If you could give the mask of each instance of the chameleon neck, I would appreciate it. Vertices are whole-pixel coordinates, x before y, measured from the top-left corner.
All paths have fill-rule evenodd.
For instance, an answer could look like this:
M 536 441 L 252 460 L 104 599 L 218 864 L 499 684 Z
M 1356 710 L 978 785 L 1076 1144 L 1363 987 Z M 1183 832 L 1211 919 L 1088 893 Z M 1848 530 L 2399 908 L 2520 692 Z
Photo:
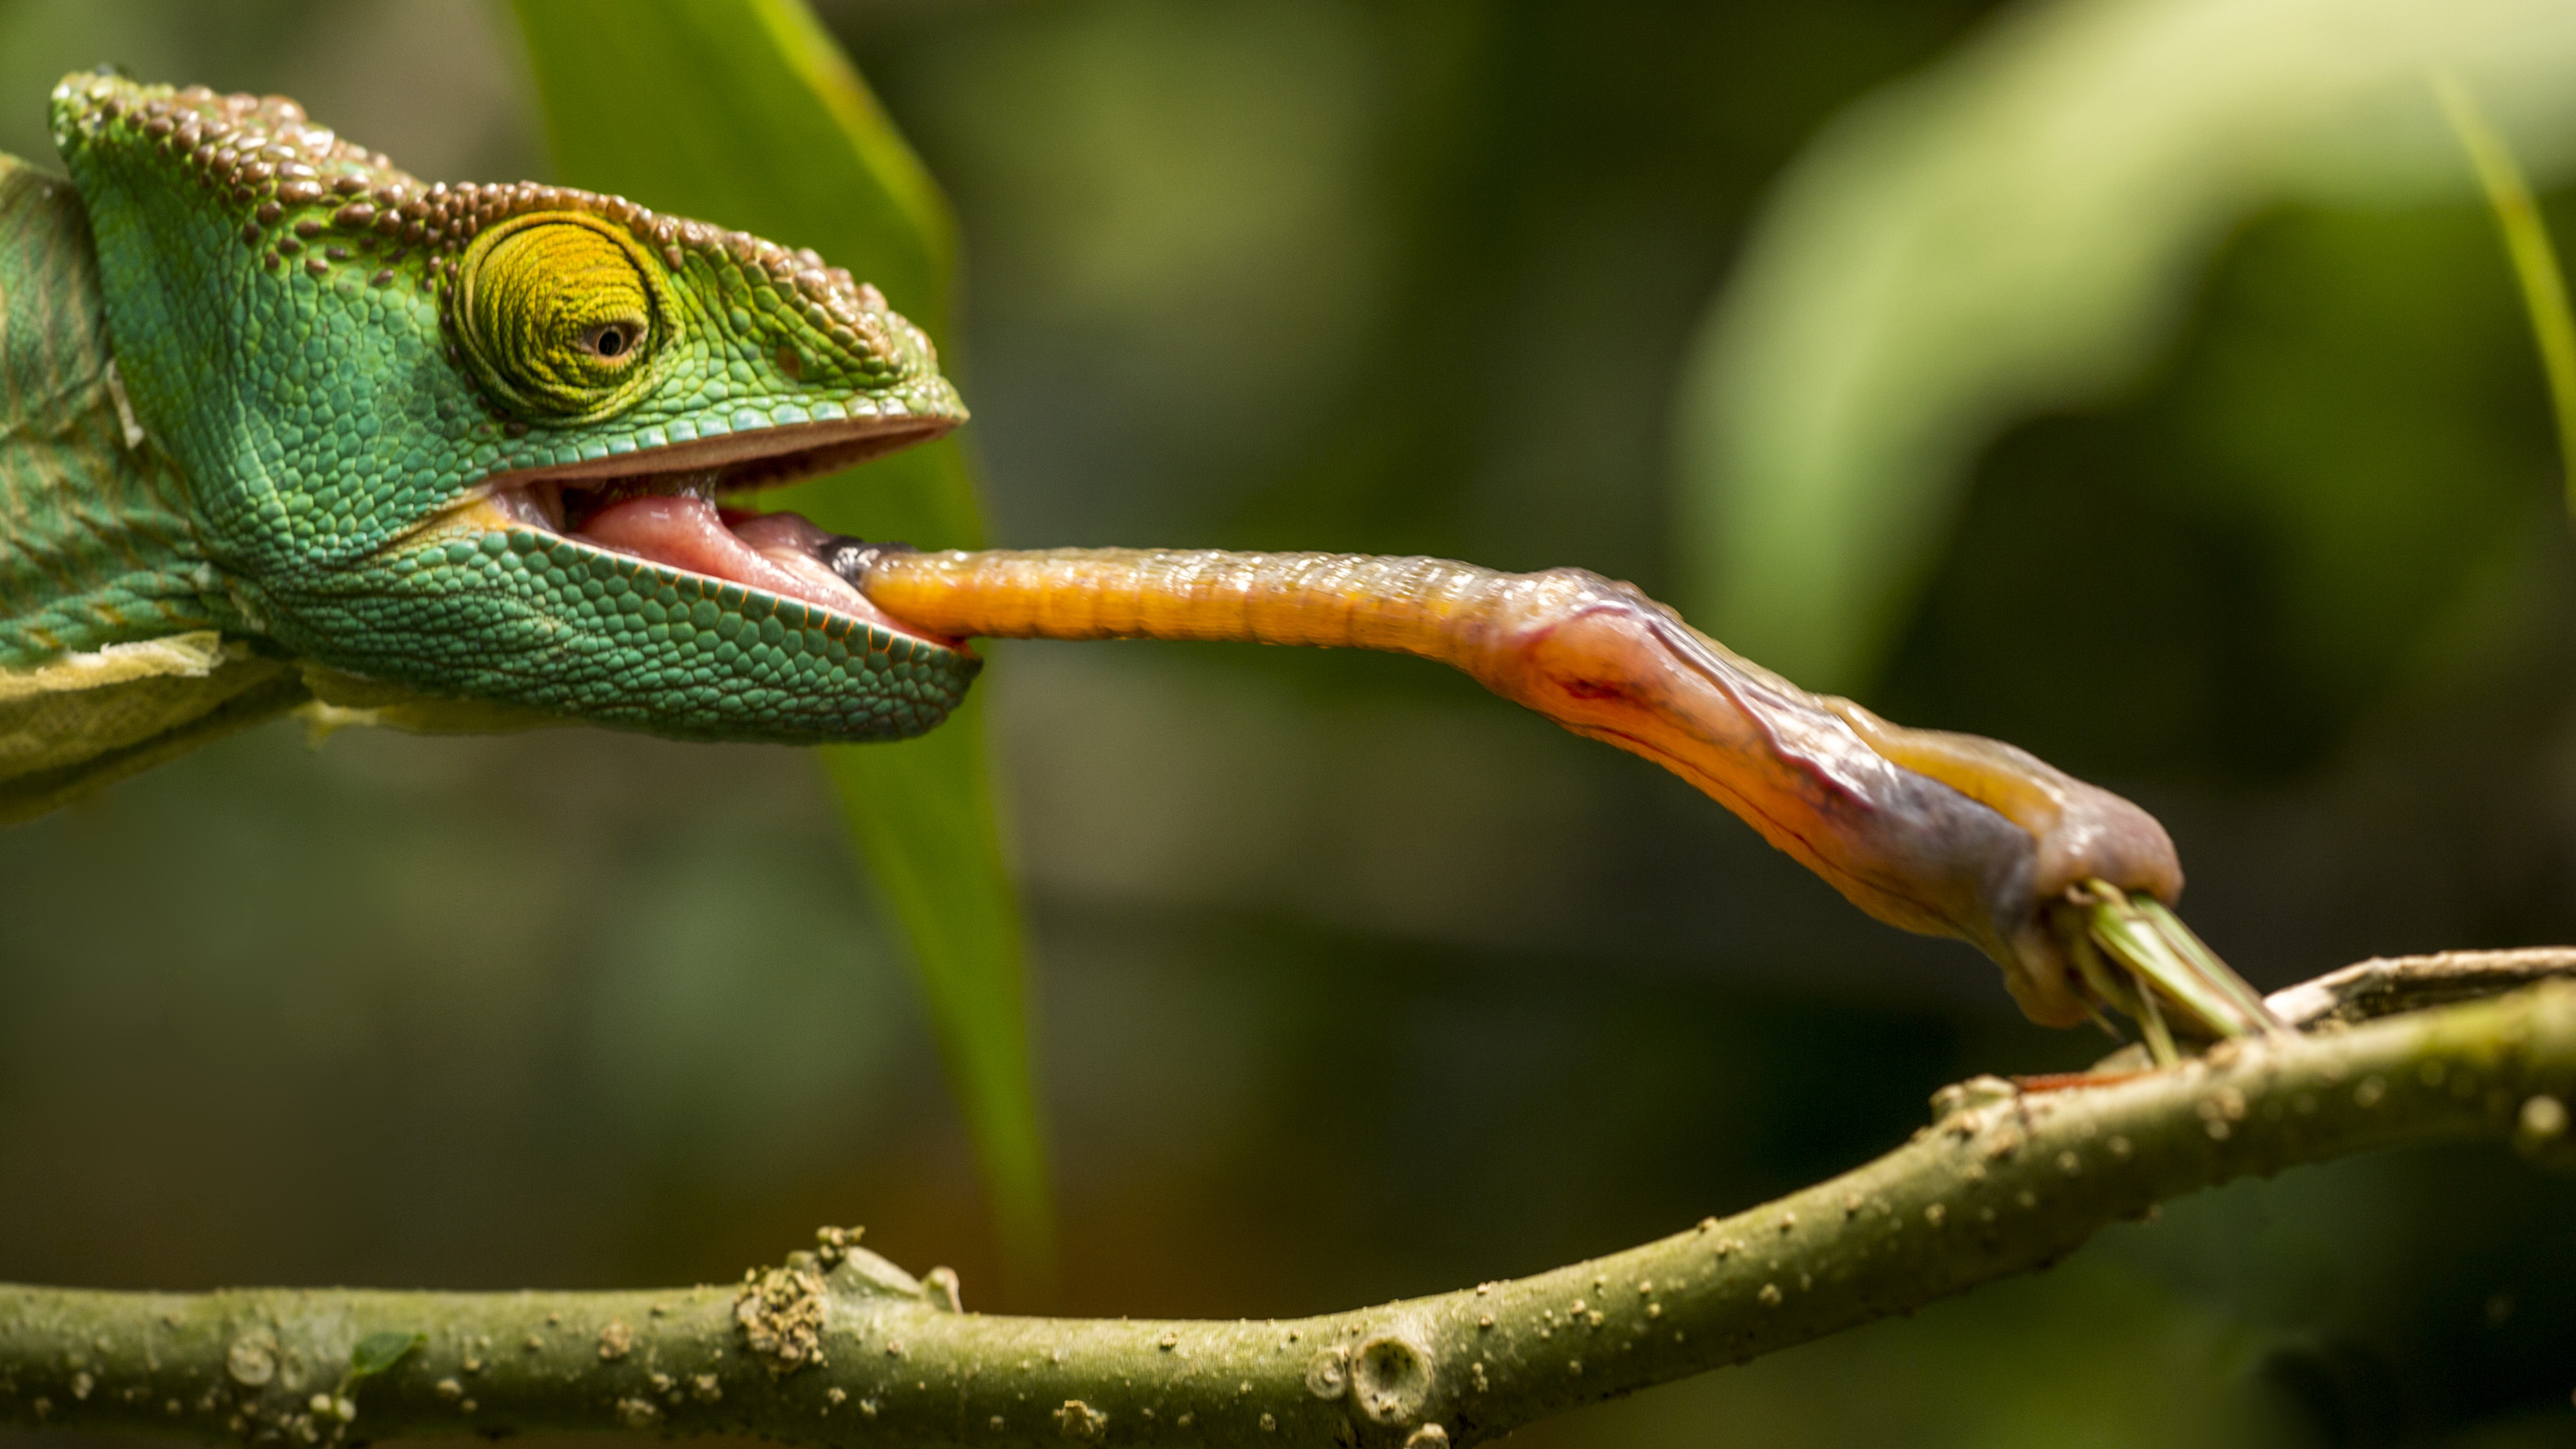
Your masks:
M 86 215 L 70 184 L 0 154 L 0 670 L 27 669 L 61 656 L 233 622 L 188 521 L 184 478 L 133 422 L 111 359 L 95 256 Z

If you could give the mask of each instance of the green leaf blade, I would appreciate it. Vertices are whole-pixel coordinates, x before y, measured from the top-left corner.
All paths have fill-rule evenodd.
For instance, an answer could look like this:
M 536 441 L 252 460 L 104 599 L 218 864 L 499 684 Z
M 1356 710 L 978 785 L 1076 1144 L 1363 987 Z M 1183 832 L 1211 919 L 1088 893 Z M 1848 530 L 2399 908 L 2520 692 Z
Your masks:
M 2508 143 L 2485 118 L 2466 85 L 2454 74 L 2438 70 L 2432 78 L 2446 115 L 2467 154 L 2487 196 L 2523 297 L 2551 395 L 2571 516 L 2576 516 L 2576 315 L 2572 317 L 2563 272 L 2543 218 Z
M 944 347 L 947 342 L 954 229 L 942 197 L 830 36 L 797 0 L 517 0 L 516 10 L 562 181 L 815 251 L 873 284 Z M 938 1039 L 992 1198 L 1006 1259 L 1022 1283 L 1041 1287 L 1051 1274 L 1051 1205 L 1025 1009 L 1023 921 L 999 840 L 982 708 L 975 701 L 931 736 L 897 745 L 831 747 L 821 752 L 852 839 L 909 938 Z M 772 501 L 839 533 L 935 548 L 981 546 L 983 529 L 966 455 L 950 440 L 779 492 Z

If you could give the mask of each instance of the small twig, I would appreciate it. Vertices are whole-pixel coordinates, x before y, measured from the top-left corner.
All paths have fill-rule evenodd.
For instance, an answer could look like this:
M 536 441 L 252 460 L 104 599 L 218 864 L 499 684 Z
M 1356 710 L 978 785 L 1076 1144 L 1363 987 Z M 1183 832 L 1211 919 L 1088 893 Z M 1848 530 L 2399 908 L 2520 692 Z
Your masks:
M 2536 947 L 2507 950 L 2446 952 L 2427 955 L 2367 959 L 2268 996 L 2267 1005 L 2289 1026 L 2304 1031 L 2329 1022 L 2354 1023 L 2396 1013 L 2491 996 L 2553 978 L 2576 977 L 2576 947 Z
M 1482 1441 L 1566 1409 L 1826 1336 L 2061 1258 L 2107 1224 L 2228 1179 L 2394 1146 L 2509 1137 L 2534 1150 L 2564 1151 L 2576 1074 L 2576 982 L 2545 981 L 2497 999 L 2453 1004 L 2309 1035 L 2235 1039 L 2170 1069 L 2025 1093 L 1993 1077 L 1943 1089 L 1932 1124 L 1899 1149 L 1832 1181 L 1635 1249 L 1517 1281 L 1293 1322 L 1060 1320 L 959 1312 L 952 1275 L 921 1284 L 838 1234 L 733 1288 L 502 1294 L 268 1290 L 179 1296 L 0 1286 L 0 1422 L 293 1444 L 427 1434 L 630 1431 L 735 1432 L 834 1445 L 1198 1444 L 1440 1447 Z M 2473 994 L 2576 968 L 2576 950 L 2372 961 L 2274 998 L 2284 1015 L 2317 1019 L 2435 995 Z M 349 1370 L 392 1335 L 416 1345 L 361 1378 Z

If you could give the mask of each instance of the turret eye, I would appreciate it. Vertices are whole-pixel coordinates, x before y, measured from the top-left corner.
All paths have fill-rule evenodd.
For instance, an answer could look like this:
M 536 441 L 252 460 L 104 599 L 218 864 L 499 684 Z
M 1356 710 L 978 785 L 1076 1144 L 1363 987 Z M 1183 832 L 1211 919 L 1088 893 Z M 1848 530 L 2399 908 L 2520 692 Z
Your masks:
M 651 384 L 653 354 L 674 335 L 660 292 L 659 264 L 620 227 L 586 213 L 550 212 L 513 217 L 481 232 L 458 265 L 449 315 L 466 364 L 496 402 L 519 415 L 550 420 L 600 419 L 629 404 Z

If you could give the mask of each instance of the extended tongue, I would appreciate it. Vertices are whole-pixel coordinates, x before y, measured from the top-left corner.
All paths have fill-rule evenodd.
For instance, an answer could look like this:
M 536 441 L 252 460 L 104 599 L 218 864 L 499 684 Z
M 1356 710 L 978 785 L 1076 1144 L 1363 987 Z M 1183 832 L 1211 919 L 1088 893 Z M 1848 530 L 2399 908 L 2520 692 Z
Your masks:
M 904 624 L 885 614 L 823 560 L 825 550 L 852 542 L 829 533 L 793 512 L 751 516 L 730 529 L 712 501 L 692 495 L 655 495 L 618 501 L 592 514 L 576 537 L 598 546 L 675 568 L 732 582 L 775 595 L 802 600 L 909 637 L 928 638 L 953 648 L 955 643 Z

